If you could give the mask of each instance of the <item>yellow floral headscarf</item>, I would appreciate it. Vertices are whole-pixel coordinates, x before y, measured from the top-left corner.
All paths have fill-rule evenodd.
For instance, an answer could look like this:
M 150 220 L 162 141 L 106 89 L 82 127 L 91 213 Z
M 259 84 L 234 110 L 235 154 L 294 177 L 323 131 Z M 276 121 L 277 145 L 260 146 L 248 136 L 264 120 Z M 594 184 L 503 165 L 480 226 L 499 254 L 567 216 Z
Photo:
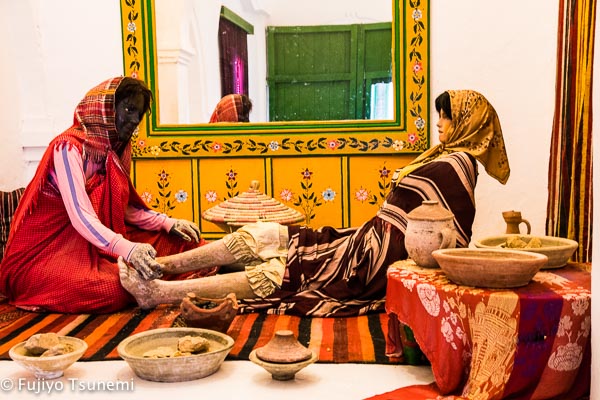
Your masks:
M 469 90 L 448 90 L 451 101 L 452 122 L 447 135 L 447 141 L 437 145 L 424 152 L 400 171 L 398 179 L 408 174 L 417 168 L 439 157 L 454 152 L 465 152 L 472 155 L 484 166 L 487 173 L 504 185 L 510 176 L 510 169 L 500 123 L 496 111 L 483 95 L 475 91 Z

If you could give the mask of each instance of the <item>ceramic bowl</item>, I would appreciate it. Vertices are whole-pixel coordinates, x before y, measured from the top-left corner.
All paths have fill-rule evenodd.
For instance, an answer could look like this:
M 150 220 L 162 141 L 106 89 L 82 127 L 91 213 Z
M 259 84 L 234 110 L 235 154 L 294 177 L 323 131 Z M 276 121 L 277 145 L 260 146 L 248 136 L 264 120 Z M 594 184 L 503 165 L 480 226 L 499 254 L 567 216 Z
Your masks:
M 203 378 L 216 372 L 220 367 L 233 346 L 234 341 L 230 336 L 217 331 L 199 328 L 185 327 L 177 328 L 163 328 L 150 330 L 133 335 L 125 339 L 117 346 L 118 355 L 125 360 L 137 376 L 145 380 L 161 382 L 177 382 L 188 381 Z M 178 340 L 185 336 L 199 336 L 209 341 L 209 347 L 206 352 L 184 356 L 180 356 L 160 358 L 153 358 L 143 357 L 146 352 L 160 348 L 170 348 L 174 353 L 178 346 Z
M 491 288 L 508 288 L 524 286 L 528 284 L 536 273 L 547 263 L 549 257 L 538 253 L 507 249 L 453 248 L 432 251 L 432 254 L 450 280 L 458 284 L 471 286 Z
M 54 379 L 63 376 L 65 370 L 72 365 L 83 356 L 88 347 L 86 342 L 77 338 L 69 336 L 59 336 L 60 343 L 72 346 L 73 350 L 67 353 L 59 355 L 45 357 L 28 355 L 29 353 L 25 347 L 26 342 L 18 343 L 9 350 L 9 355 L 12 360 L 26 369 L 34 373 L 37 379 Z
M 517 236 L 527 243 L 535 237 L 540 239 L 542 247 L 536 248 L 515 248 L 511 250 L 516 250 L 532 252 L 542 254 L 548 256 L 548 264 L 541 269 L 551 269 L 564 267 L 578 247 L 578 242 L 565 238 L 550 236 L 540 236 L 521 234 L 504 234 L 484 238 L 473 243 L 478 248 L 505 248 L 506 242 L 509 237 Z
M 311 358 L 302 361 L 287 363 L 281 363 L 264 361 L 257 356 L 257 348 L 249 354 L 250 361 L 263 368 L 272 375 L 272 379 L 282 381 L 294 379 L 297 372 L 318 360 L 318 356 L 315 352 L 311 350 Z
M 186 326 L 214 330 L 224 333 L 226 333 L 237 313 L 239 307 L 234 293 L 229 293 L 225 298 L 205 298 L 196 296 L 193 292 L 187 295 L 180 304 L 181 315 Z

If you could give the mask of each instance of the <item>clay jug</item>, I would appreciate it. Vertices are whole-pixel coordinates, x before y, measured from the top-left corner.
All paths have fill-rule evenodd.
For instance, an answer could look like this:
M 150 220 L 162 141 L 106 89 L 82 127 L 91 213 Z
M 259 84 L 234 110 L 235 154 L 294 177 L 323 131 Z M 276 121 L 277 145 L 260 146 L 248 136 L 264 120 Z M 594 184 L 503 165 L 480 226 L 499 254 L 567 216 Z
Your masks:
M 443 207 L 436 200 L 424 200 L 421 205 L 407 214 L 407 228 L 405 234 L 405 246 L 409 256 L 416 264 L 422 267 L 433 268 L 440 267 L 431 254 L 435 250 L 456 247 L 456 233 L 453 222 L 454 214 Z
M 520 234 L 520 224 L 523 223 L 526 225 L 527 229 L 526 233 L 529 234 L 531 233 L 531 226 L 528 220 L 522 218 L 520 211 L 510 210 L 512 211 L 506 211 L 502 212 L 503 217 L 507 225 L 506 232 L 508 234 Z

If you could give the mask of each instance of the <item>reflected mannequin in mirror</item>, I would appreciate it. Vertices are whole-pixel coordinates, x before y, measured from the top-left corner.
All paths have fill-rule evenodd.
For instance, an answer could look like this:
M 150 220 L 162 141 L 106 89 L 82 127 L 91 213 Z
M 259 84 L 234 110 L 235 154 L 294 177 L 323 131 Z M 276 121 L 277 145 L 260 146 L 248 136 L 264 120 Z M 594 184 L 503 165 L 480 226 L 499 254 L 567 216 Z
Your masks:
M 119 258 L 122 285 L 135 297 L 142 308 L 151 308 L 162 303 L 178 303 L 191 291 L 202 297 L 220 298 L 233 291 L 238 299 L 241 312 L 266 311 L 271 313 L 321 317 L 357 315 L 384 310 L 388 266 L 397 261 L 409 258 L 404 243 L 407 222 L 406 215 L 425 200 L 435 200 L 453 213 L 457 247 L 467 247 L 470 241 L 475 213 L 474 191 L 477 180 L 478 161 L 484 166 L 487 173 L 503 184 L 508 180 L 510 170 L 499 120 L 493 106 L 481 95 L 473 90 L 445 91 L 435 103 L 440 116 L 439 131 L 441 143 L 425 152 L 408 165 L 395 171 L 392 189 L 376 215 L 359 227 L 343 229 L 331 227 L 285 226 L 270 222 L 260 222 L 247 225 L 221 239 L 182 253 L 158 258 L 163 274 L 180 273 L 220 265 L 242 266 L 238 271 L 184 281 L 146 280 Z
M 227 122 L 249 122 L 250 118 L 249 118 L 252 108 L 252 103 L 248 96 L 241 94 L 230 94 L 223 97 L 218 103 L 210 119 L 210 123 Z
M 193 222 L 169 217 L 150 209 L 136 192 L 130 177 L 131 157 L 131 138 L 150 106 L 153 96 L 143 81 L 127 77 L 116 77 L 107 80 L 88 91 L 76 107 L 72 126 L 54 138 L 50 143 L 40 162 L 34 177 L 27 187 L 15 212 L 5 253 L 0 266 L 0 293 L 6 295 L 11 304 L 29 311 L 73 313 L 104 313 L 113 312 L 132 305 L 134 299 L 120 284 L 117 257 L 123 257 L 141 275 L 149 279 L 162 276 L 161 265 L 155 260 L 155 256 L 177 253 L 194 248 L 203 243 L 198 228 Z M 208 269 L 197 277 L 216 272 L 216 268 Z M 175 279 L 184 277 L 173 275 Z

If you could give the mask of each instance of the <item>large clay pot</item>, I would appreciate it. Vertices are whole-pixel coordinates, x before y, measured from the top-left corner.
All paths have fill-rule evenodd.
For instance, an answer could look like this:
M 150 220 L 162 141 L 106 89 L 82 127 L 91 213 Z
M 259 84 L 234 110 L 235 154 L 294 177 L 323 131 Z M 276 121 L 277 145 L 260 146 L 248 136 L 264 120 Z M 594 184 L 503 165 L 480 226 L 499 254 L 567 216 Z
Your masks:
M 416 264 L 422 267 L 433 268 L 437 268 L 440 266 L 432 255 L 434 250 L 456 247 L 456 233 L 453 221 L 454 215 L 448 210 L 443 207 L 435 200 L 425 200 L 421 205 L 410 212 L 407 216 L 407 229 L 405 235 L 405 246 L 409 256 Z

